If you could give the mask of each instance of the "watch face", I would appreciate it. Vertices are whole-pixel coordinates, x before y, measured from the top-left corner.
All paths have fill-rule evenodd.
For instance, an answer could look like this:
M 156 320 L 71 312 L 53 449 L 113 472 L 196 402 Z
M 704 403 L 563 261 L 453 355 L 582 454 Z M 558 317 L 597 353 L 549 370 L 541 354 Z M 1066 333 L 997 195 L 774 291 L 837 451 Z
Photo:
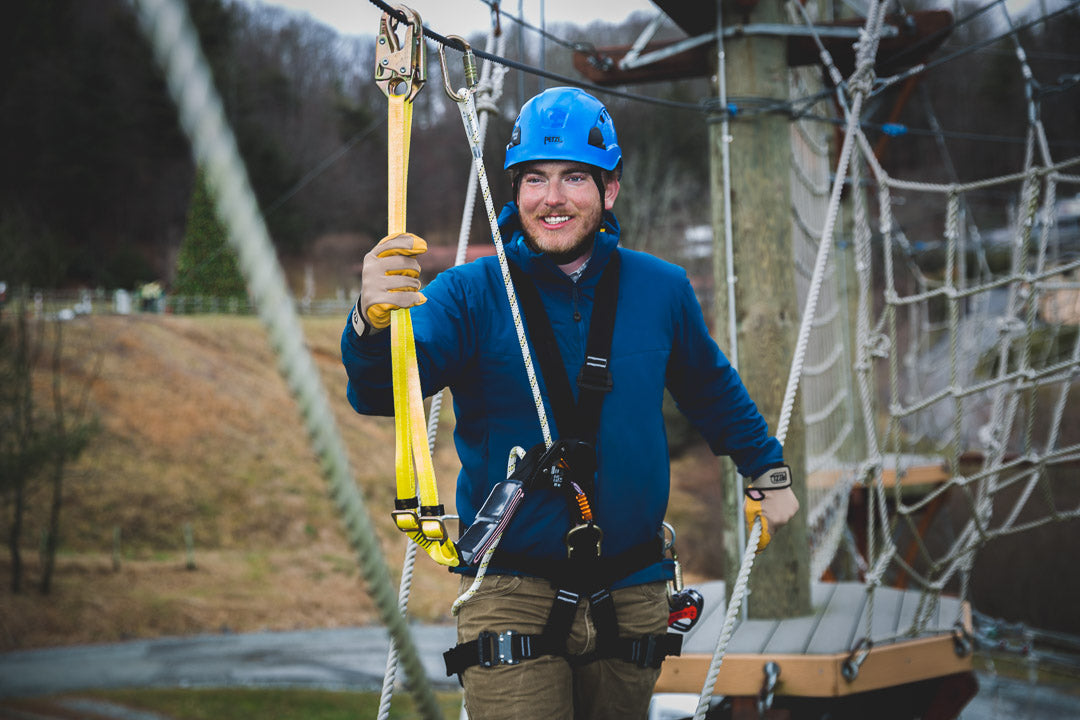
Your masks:
M 769 472 L 768 479 L 769 484 L 773 486 L 780 486 L 785 485 L 788 481 L 788 473 L 786 468 L 781 468 Z

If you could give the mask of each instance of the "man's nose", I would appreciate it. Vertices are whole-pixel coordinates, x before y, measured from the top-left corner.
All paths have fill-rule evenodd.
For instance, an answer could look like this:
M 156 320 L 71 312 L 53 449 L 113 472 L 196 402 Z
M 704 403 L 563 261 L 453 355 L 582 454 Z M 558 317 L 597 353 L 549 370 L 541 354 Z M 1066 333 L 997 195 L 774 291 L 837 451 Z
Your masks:
M 565 193 L 563 188 L 561 182 L 556 181 L 554 182 L 549 182 L 546 187 L 546 191 L 544 199 L 545 203 L 550 206 L 562 205 L 565 201 Z

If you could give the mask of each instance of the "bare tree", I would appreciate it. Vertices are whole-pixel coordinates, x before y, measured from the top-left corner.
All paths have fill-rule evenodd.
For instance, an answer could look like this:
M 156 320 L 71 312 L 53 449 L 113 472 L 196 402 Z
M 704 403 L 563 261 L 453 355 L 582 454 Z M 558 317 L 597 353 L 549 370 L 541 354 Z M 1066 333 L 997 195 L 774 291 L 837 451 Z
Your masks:
M 87 393 L 77 404 L 74 412 L 67 409 L 62 384 L 63 337 L 61 320 L 51 323 L 55 331 L 51 368 L 53 397 L 50 418 L 34 393 L 34 369 L 41 357 L 48 323 L 42 317 L 32 324 L 23 289 L 10 320 L 0 317 L 0 465 L 0 497 L 10 524 L 6 535 L 11 562 L 11 587 L 13 594 L 23 591 L 24 567 L 21 549 L 29 502 L 36 484 L 48 482 L 52 492 L 43 548 L 43 570 L 39 587 L 42 593 L 49 593 L 59 541 L 64 478 L 68 466 L 85 448 L 96 427 L 96 422 L 86 419 Z
M 54 450 L 51 454 L 51 500 L 43 550 L 41 578 L 39 584 L 40 594 L 48 594 L 51 589 L 51 584 L 60 537 L 60 518 L 63 501 L 64 480 L 69 463 L 77 458 L 86 447 L 98 427 L 96 419 L 86 419 L 91 380 L 99 375 L 102 359 L 101 353 L 96 356 L 95 368 L 83 385 L 81 396 L 78 402 L 71 408 L 66 404 L 62 385 L 63 335 L 63 322 L 54 322 L 54 339 L 51 365 L 53 410 L 52 433 Z

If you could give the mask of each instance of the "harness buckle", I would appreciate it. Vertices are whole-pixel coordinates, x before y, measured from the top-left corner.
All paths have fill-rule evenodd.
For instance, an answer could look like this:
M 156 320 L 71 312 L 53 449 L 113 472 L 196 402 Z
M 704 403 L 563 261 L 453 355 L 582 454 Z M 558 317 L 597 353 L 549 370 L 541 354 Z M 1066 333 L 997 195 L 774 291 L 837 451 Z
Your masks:
M 415 510 L 402 509 L 398 509 L 390 512 L 397 528 L 403 532 L 413 532 L 420 530 L 420 523 L 419 518 Z
M 426 46 L 423 36 L 423 23 L 418 12 L 403 5 L 396 5 L 393 9 L 406 17 L 402 39 L 398 39 L 397 30 L 402 21 L 399 16 L 385 11 L 381 18 L 376 48 L 375 82 L 386 96 L 405 96 L 405 100 L 411 102 L 422 88 L 426 80 Z
M 578 525 L 568 531 L 565 537 L 565 543 L 567 547 L 567 557 L 571 560 L 584 560 L 600 558 L 601 552 L 601 545 L 603 537 L 603 530 L 593 522 Z
M 521 658 L 515 658 L 513 652 L 514 638 L 521 634 L 516 631 L 508 630 L 503 632 L 483 631 L 479 634 L 477 645 L 480 665 L 488 668 L 500 665 L 515 665 L 521 662 Z
M 641 638 L 632 645 L 630 662 L 634 663 L 641 668 L 646 668 L 651 666 L 656 658 L 657 650 L 657 636 L 653 635 L 649 635 Z
M 390 513 L 397 528 L 401 531 L 406 533 L 419 532 L 427 539 L 438 542 L 443 542 L 449 538 L 449 533 L 446 528 L 445 523 L 446 518 L 455 519 L 453 515 L 438 514 L 430 515 L 422 512 L 418 514 L 414 509 L 396 509 Z
M 579 388 L 601 392 L 610 392 L 613 388 L 613 379 L 610 371 L 608 358 L 587 355 L 585 361 L 578 375 L 577 382 Z

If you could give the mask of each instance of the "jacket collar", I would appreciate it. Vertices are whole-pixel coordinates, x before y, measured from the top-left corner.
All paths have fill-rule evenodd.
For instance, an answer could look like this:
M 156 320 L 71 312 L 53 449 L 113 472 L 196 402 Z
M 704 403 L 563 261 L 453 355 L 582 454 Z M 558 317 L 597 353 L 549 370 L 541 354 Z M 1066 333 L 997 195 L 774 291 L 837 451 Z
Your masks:
M 529 248 L 524 239 L 518 209 L 514 202 L 509 202 L 503 207 L 498 219 L 498 224 L 503 240 L 507 257 L 515 262 L 524 270 L 535 278 L 560 278 L 568 282 L 569 279 L 550 258 Z M 584 282 L 597 277 L 618 245 L 620 233 L 620 228 L 614 213 L 605 211 L 595 239 L 592 255 L 579 282 Z

